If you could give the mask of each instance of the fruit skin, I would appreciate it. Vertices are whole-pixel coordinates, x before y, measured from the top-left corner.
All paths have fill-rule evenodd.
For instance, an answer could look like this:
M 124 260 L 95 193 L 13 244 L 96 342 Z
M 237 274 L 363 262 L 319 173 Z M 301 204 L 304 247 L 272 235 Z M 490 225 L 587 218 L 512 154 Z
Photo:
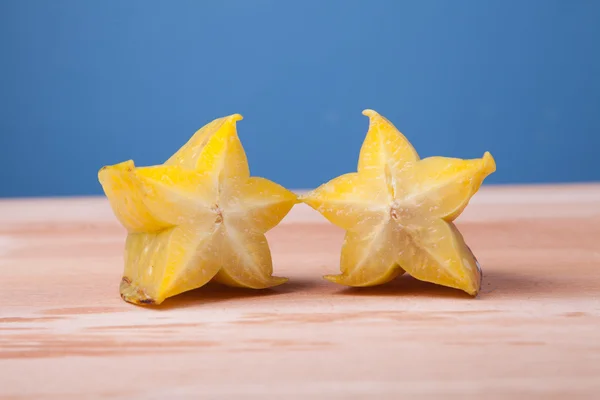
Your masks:
M 481 286 L 481 270 L 477 261 L 453 222 L 465 208 L 486 177 L 496 170 L 495 160 L 487 151 L 481 159 L 467 160 L 442 157 L 432 157 L 421 159 L 406 137 L 386 119 L 373 110 L 366 110 L 362 113 L 370 118 L 369 130 L 360 151 L 357 171 L 335 178 L 302 197 L 302 201 L 321 213 L 326 219 L 347 231 L 340 258 L 341 274 L 324 276 L 328 280 L 340 284 L 359 287 L 383 284 L 406 272 L 418 279 L 462 290 L 475 297 Z
M 132 160 L 101 168 L 98 177 L 116 217 L 127 230 L 124 274 L 120 284 L 120 292 L 123 300 L 140 305 L 158 305 L 167 298 L 201 286 L 212 280 L 231 286 L 261 289 L 286 283 L 287 279 L 273 276 L 271 255 L 264 233 L 278 224 L 298 201 L 297 196 L 283 187 L 264 178 L 250 177 L 246 155 L 237 135 L 235 123 L 243 118 L 238 113 L 211 122 L 196 132 L 192 138 L 162 165 L 147 167 L 136 167 Z

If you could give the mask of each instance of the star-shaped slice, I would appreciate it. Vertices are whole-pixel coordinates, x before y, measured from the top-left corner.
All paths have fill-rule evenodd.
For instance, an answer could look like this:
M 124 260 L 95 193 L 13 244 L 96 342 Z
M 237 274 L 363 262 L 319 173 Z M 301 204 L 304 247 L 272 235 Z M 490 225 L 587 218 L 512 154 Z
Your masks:
M 102 168 L 99 173 L 99 179 L 116 216 L 128 232 L 125 253 L 125 269 L 120 288 L 122 299 L 135 304 L 159 304 L 167 298 L 204 285 L 212 279 L 225 285 L 261 289 L 285 283 L 287 279 L 272 276 L 272 262 L 269 247 L 264 234 L 280 222 L 297 201 L 296 195 L 279 185 L 261 177 L 251 177 L 245 153 L 236 131 L 236 121 L 243 119 L 239 114 L 215 120 L 196 132 L 188 142 L 163 165 L 135 168 L 133 160 Z
M 481 272 L 477 261 L 452 221 L 460 214 L 487 176 L 496 169 L 493 157 L 487 151 L 481 159 L 465 160 L 453 158 L 435 157 L 420 159 L 410 142 L 385 118 L 372 110 L 366 110 L 362 113 L 370 118 L 369 130 L 360 152 L 357 172 L 339 176 L 304 196 L 302 200 L 325 216 L 329 221 L 347 231 L 342 250 L 340 264 L 341 274 L 324 278 L 337 283 L 352 286 L 371 286 L 385 283 L 405 272 L 418 279 L 463 290 L 472 295 L 477 295 L 481 284 Z

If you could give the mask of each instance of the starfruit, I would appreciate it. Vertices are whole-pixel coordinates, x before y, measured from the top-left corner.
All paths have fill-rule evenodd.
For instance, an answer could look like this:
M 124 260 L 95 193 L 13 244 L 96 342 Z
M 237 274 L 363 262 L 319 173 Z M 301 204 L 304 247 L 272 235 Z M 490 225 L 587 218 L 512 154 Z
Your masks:
M 160 304 L 167 298 L 202 286 L 212 280 L 231 286 L 261 289 L 285 283 L 287 278 L 274 277 L 270 250 L 264 234 L 280 222 L 297 201 L 297 196 L 279 185 L 264 178 L 250 176 L 247 158 L 236 131 L 236 122 L 242 119 L 240 114 L 214 120 L 196 132 L 187 143 L 162 165 L 136 168 L 132 160 L 104 168 L 99 171 L 99 179 L 116 217 L 127 230 L 124 273 L 120 286 L 121 297 L 126 301 L 137 304 Z
M 496 170 L 495 160 L 487 151 L 481 159 L 464 160 L 455 158 L 432 157 L 421 160 L 410 142 L 386 119 L 373 110 L 366 110 L 362 113 L 370 118 L 369 129 L 360 152 L 357 172 L 339 176 L 302 197 L 303 201 L 318 211 L 331 222 L 347 231 L 341 252 L 340 265 L 341 274 L 324 277 L 330 281 L 349 286 L 371 286 L 385 283 L 406 272 L 418 279 L 462 290 L 472 295 L 477 295 L 481 284 L 481 271 L 477 261 L 453 222 L 461 213 L 487 176 Z

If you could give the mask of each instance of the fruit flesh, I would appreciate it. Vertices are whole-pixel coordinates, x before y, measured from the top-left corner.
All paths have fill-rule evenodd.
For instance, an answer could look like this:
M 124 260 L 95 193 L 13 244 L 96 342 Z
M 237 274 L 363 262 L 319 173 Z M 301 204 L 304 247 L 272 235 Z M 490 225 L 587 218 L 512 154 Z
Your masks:
M 167 298 L 201 286 L 213 279 L 227 285 L 254 288 L 266 288 L 284 283 L 287 279 L 272 276 L 272 264 L 270 252 L 264 233 L 279 223 L 297 201 L 296 195 L 282 187 L 264 178 L 250 177 L 246 156 L 234 126 L 241 116 L 232 115 L 212 122 L 200 130 L 176 153 L 164 165 L 136 168 L 132 161 L 102 168 L 99 173 L 99 179 L 118 219 L 128 230 L 125 253 L 125 271 L 120 287 L 121 295 L 126 301 L 138 304 L 159 304 Z
M 364 114 L 370 118 L 370 127 L 360 152 L 357 172 L 344 175 L 334 179 L 304 196 L 302 200 L 321 213 L 330 221 L 348 231 L 343 244 L 340 262 L 341 274 L 326 276 L 329 281 L 351 286 L 371 286 L 385 283 L 406 272 L 418 279 L 462 290 L 476 296 L 481 284 L 481 272 L 475 258 L 452 222 L 462 212 L 485 178 L 496 169 L 493 157 L 487 152 L 482 159 L 468 160 L 440 157 L 432 157 L 421 160 L 409 141 L 387 120 L 372 110 L 365 110 Z

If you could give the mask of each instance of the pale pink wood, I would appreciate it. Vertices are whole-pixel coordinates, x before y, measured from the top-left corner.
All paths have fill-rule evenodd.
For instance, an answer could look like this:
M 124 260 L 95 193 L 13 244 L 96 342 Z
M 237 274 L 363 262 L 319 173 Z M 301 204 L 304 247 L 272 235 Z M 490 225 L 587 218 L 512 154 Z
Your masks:
M 433 398 L 567 398 L 600 398 L 600 185 L 569 185 L 529 187 L 484 187 L 457 223 L 484 269 L 483 291 L 476 300 L 453 290 L 402 277 L 387 285 L 368 289 L 349 289 L 323 281 L 320 275 L 337 272 L 342 233 L 311 210 L 298 205 L 283 223 L 268 234 L 277 274 L 291 278 L 290 283 L 272 290 L 252 291 L 211 286 L 170 299 L 157 309 L 145 309 L 124 303 L 118 295 L 124 234 L 103 198 L 0 200 L 0 398 L 39 399 L 132 398 L 215 398 L 294 399 L 323 398 L 379 399 L 423 396 Z

